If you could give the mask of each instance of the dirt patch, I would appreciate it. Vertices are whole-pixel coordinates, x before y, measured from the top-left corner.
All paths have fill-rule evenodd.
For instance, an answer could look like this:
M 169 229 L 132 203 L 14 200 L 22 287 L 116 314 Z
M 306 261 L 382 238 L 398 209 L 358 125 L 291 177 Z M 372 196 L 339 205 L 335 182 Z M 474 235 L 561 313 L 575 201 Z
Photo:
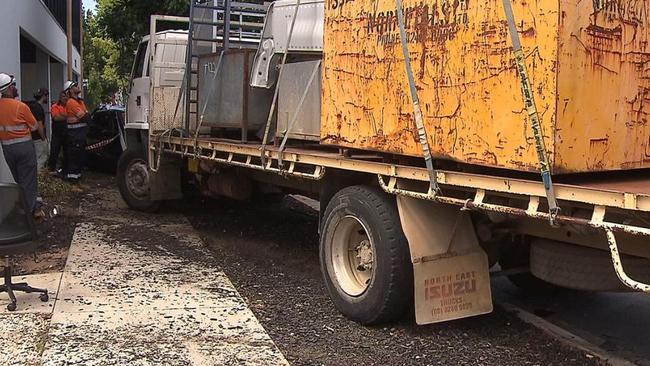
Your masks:
M 492 314 L 428 326 L 416 326 L 412 317 L 399 322 L 378 327 L 365 327 L 350 321 L 339 314 L 328 298 L 319 269 L 317 228 L 318 217 L 304 208 L 296 211 L 297 203 L 290 199 L 278 204 L 245 204 L 226 201 L 208 201 L 187 203 L 184 209 L 186 215 L 215 254 L 216 259 L 289 361 L 294 365 L 440 365 L 463 364 L 488 365 L 596 365 L 602 362 L 580 351 L 568 348 L 535 328 L 520 321 L 516 316 L 498 308 Z
M 85 198 L 88 193 L 98 186 L 110 185 L 113 178 L 106 175 L 91 173 L 79 184 L 72 184 L 50 175 L 43 171 L 39 176 L 39 193 L 43 200 L 43 208 L 47 218 L 36 223 L 38 237 L 37 242 L 38 246 L 35 258 L 32 254 L 14 257 L 14 275 L 22 275 L 63 271 L 66 262 L 68 252 L 75 228 L 80 219 L 79 210 L 80 201 Z M 53 215 L 55 209 L 57 214 Z
M 378 327 L 364 327 L 348 320 L 339 314 L 328 298 L 320 273 L 318 255 L 318 216 L 291 198 L 278 203 L 271 202 L 241 203 L 226 201 L 196 200 L 175 204 L 162 210 L 185 213 L 213 253 L 210 266 L 221 266 L 277 345 L 293 365 L 446 365 L 450 364 L 503 365 L 597 365 L 603 363 L 592 356 L 564 346 L 535 328 L 522 322 L 512 314 L 497 308 L 493 314 L 429 326 L 416 326 L 412 318 Z M 39 252 L 42 259 L 38 266 L 29 267 L 25 261 L 20 268 L 42 271 L 62 269 L 64 264 L 66 251 L 78 220 L 78 203 L 83 198 L 85 207 L 101 211 L 106 204 L 97 192 L 105 188 L 114 189 L 114 177 L 93 174 L 84 181 L 81 192 L 57 193 L 53 196 L 43 193 L 48 205 L 61 205 L 64 214 L 51 220 L 51 228 L 45 228 L 45 248 Z M 137 242 L 133 250 L 152 243 L 137 241 L 145 236 L 149 224 L 174 225 L 162 216 L 157 219 L 129 211 L 151 223 L 135 225 L 120 225 L 120 230 L 110 234 Z M 188 257 L 200 264 L 202 260 L 198 251 Z M 172 248 L 162 245 L 157 248 L 162 252 L 173 252 Z M 180 253 L 183 258 L 190 253 Z

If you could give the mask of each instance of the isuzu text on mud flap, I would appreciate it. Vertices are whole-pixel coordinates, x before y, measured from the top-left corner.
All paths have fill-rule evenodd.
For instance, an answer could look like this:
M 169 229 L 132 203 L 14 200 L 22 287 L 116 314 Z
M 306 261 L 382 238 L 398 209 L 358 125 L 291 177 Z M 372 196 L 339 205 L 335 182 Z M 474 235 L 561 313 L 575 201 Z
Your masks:
M 455 278 L 452 276 L 443 276 L 425 280 L 425 297 L 427 301 L 440 298 L 444 298 L 476 292 L 476 275 L 474 271 L 470 272 L 456 274 Z
M 425 300 L 428 301 L 440 300 L 438 307 L 434 306 L 432 310 L 433 315 L 441 315 L 445 313 L 455 312 L 461 310 L 469 310 L 472 306 L 471 302 L 466 302 L 462 296 L 477 292 L 476 275 L 475 271 L 467 272 L 459 273 L 454 276 L 450 275 L 436 277 L 425 281 Z

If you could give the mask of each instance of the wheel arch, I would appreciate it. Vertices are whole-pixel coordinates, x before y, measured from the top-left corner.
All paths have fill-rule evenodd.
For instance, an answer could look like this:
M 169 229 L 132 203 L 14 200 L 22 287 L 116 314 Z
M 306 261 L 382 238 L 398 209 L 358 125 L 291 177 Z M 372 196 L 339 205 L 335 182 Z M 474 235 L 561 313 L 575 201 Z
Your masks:
M 127 149 L 142 149 L 146 155 L 147 150 L 148 140 L 148 130 L 146 129 L 127 128 L 125 131 L 126 139 Z
M 319 234 L 322 233 L 323 215 L 332 198 L 339 192 L 348 187 L 359 185 L 372 186 L 378 186 L 376 176 L 370 174 L 346 171 L 335 169 L 327 169 L 326 173 L 320 183 L 319 192 L 319 202 L 320 206 L 319 211 Z

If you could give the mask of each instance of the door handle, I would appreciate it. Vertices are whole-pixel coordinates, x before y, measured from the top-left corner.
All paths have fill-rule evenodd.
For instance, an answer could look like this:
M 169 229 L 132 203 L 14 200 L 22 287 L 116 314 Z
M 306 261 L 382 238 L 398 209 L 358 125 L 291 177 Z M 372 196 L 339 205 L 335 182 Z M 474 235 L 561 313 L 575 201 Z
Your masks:
M 136 104 L 137 106 L 141 106 L 141 96 L 137 96 L 136 99 Z

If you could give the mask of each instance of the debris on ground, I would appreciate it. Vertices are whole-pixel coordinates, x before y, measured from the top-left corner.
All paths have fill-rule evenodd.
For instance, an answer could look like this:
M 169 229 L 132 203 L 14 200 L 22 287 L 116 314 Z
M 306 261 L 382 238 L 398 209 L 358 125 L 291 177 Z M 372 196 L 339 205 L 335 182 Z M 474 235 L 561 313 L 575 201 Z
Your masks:
M 52 292 L 50 303 L 41 303 L 31 294 L 20 294 L 17 312 L 0 311 L 0 346 L 5 352 L 0 352 L 0 364 L 57 366 L 62 365 L 238 365 L 247 366 L 270 365 L 286 366 L 287 362 L 227 277 L 222 272 L 211 252 L 203 243 L 187 220 L 182 215 L 170 212 L 153 215 L 148 215 L 128 210 L 119 199 L 109 177 L 98 177 L 102 180 L 83 196 L 80 208 L 80 218 L 75 230 L 65 267 L 56 285 L 47 285 Z M 29 275 L 28 282 L 42 285 L 44 279 Z M 21 333 L 19 337 L 13 338 L 15 332 Z
M 589 354 L 567 347 L 536 328 L 520 321 L 516 316 L 497 307 L 492 314 L 426 326 L 417 326 L 411 314 L 399 323 L 373 327 L 362 326 L 343 317 L 333 306 L 327 295 L 319 268 L 318 249 L 318 215 L 290 197 L 281 202 L 262 205 L 256 203 L 244 204 L 227 200 L 207 201 L 200 205 L 190 202 L 181 208 L 215 254 L 215 259 L 250 305 L 253 311 L 292 365 L 561 365 L 598 365 L 606 363 Z
M 43 171 L 39 175 L 39 193 L 43 201 L 43 210 L 45 218 L 36 222 L 37 236 L 37 246 L 36 257 L 30 254 L 14 257 L 15 275 L 21 275 L 52 272 L 59 272 L 63 270 L 76 224 L 79 219 L 78 209 L 80 200 L 89 188 L 85 186 L 66 182 Z

